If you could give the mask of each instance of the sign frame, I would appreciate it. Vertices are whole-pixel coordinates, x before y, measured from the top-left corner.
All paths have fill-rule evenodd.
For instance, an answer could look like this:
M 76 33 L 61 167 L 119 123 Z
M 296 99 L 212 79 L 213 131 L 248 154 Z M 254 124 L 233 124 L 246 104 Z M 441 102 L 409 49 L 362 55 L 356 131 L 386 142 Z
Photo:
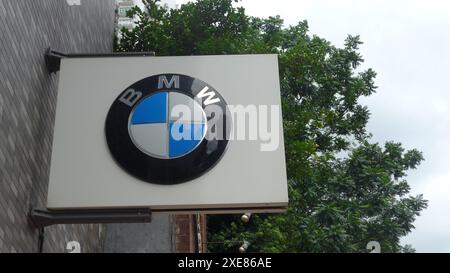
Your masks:
M 211 186 L 205 191 L 201 185 L 207 185 L 206 180 L 214 181 L 220 178 L 214 175 L 224 176 L 229 174 L 229 169 L 217 173 L 217 166 L 205 175 L 210 178 L 178 185 L 170 186 L 173 192 L 178 191 L 174 196 L 161 189 L 161 185 L 151 185 L 152 190 L 145 190 L 155 194 L 155 198 L 162 192 L 174 200 L 185 197 L 184 201 L 169 204 L 155 205 L 159 201 L 149 197 L 139 197 L 136 202 L 125 198 L 118 202 L 108 196 L 108 186 L 103 185 L 104 192 L 87 184 L 85 179 L 97 171 L 108 172 L 115 168 L 120 169 L 109 154 L 109 165 L 96 168 L 86 165 L 88 176 L 78 167 L 75 171 L 72 167 L 78 164 L 84 164 L 77 153 L 82 153 L 86 156 L 95 156 L 98 148 L 102 150 L 102 160 L 108 161 L 104 155 L 108 152 L 104 138 L 99 142 L 98 133 L 92 124 L 79 126 L 89 135 L 85 136 L 79 132 L 74 136 L 65 124 L 87 120 L 85 111 L 91 113 L 96 108 L 95 104 L 100 101 L 100 97 L 89 100 L 78 97 L 77 90 L 86 94 L 95 91 L 113 93 L 107 97 L 97 113 L 103 112 L 102 121 L 106 116 L 106 105 L 112 104 L 113 99 L 130 84 L 151 75 L 167 73 L 184 74 L 198 78 L 216 87 L 228 103 L 239 104 L 260 103 L 281 105 L 278 72 L 278 63 L 277 54 L 264 55 L 199 56 L 165 57 L 138 57 L 126 55 L 120 58 L 108 56 L 74 56 L 62 59 L 55 129 L 47 206 L 48 210 L 77 210 L 132 209 L 149 208 L 154 212 L 183 213 L 204 211 L 210 213 L 275 212 L 285 211 L 288 205 L 287 182 L 285 164 L 283 135 L 282 129 L 279 136 L 280 146 L 270 158 L 275 157 L 275 160 L 266 158 L 262 167 L 256 163 L 250 166 L 253 171 L 260 168 L 262 173 L 244 176 L 243 183 L 253 183 L 250 187 L 240 187 L 237 183 L 230 185 L 229 195 L 230 201 L 220 198 L 220 194 L 225 194 L 223 185 L 216 184 L 217 188 L 215 193 L 211 191 Z M 125 181 L 134 188 L 129 193 L 138 195 L 145 184 L 120 170 L 121 174 L 114 171 L 116 176 L 103 176 L 100 180 Z M 238 82 L 242 83 L 250 94 L 242 101 L 227 91 L 237 87 Z M 203 198 L 199 203 L 186 198 L 186 192 L 199 194 Z M 266 179 L 268 175 L 275 182 L 265 181 L 259 185 L 254 183 L 252 179 Z M 266 91 L 257 99 L 252 97 L 259 89 Z M 94 134 L 97 139 L 96 143 L 87 143 Z M 186 65 L 181 68 L 177 65 L 189 63 L 194 67 L 189 69 Z M 229 74 L 233 75 L 227 75 L 228 80 L 222 80 L 217 76 Z M 81 112 L 75 112 L 76 106 L 82 104 Z M 272 174 L 266 170 L 271 167 L 277 171 Z M 211 192 L 220 200 L 214 202 L 214 196 L 208 197 Z M 84 143 L 90 147 L 81 147 L 76 143 Z M 74 141 L 78 149 L 73 148 L 70 140 Z M 97 83 L 95 87 L 89 86 L 95 79 Z M 223 158 L 227 158 L 230 148 L 228 148 Z M 117 187 L 124 193 L 129 189 Z M 239 71 L 249 74 L 239 76 Z M 264 188 L 264 193 L 254 193 Z M 212 74 L 222 66 L 223 70 Z M 241 168 L 235 172 L 246 172 Z M 254 143 L 252 152 L 258 143 Z M 103 66 L 108 71 L 101 71 Z M 165 67 L 155 69 L 159 65 Z M 188 185 L 202 184 L 192 187 Z M 100 125 L 99 132 L 104 127 Z M 114 194 L 118 194 L 116 187 Z M 250 69 L 249 62 L 254 70 Z M 91 130 L 96 131 L 93 135 Z

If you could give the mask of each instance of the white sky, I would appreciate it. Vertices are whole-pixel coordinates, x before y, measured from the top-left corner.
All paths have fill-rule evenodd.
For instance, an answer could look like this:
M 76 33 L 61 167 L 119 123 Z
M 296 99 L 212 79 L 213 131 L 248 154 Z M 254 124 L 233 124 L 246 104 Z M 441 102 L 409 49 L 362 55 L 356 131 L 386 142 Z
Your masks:
M 361 102 L 368 105 L 372 115 L 367 129 L 374 134 L 373 140 L 379 142 L 390 140 L 402 142 L 406 148 L 416 148 L 423 151 L 425 160 L 417 170 L 410 172 L 408 179 L 413 194 L 423 193 L 425 198 L 429 200 L 429 206 L 415 222 L 416 229 L 408 236 L 402 242 L 412 244 L 418 252 L 450 252 L 450 93 L 448 82 L 450 78 L 450 2 L 435 0 L 363 0 L 243 0 L 242 4 L 246 9 L 247 14 L 264 17 L 279 15 L 285 20 L 286 25 L 292 25 L 303 19 L 308 20 L 311 34 L 316 34 L 331 41 L 335 45 L 342 46 L 347 34 L 360 35 L 365 44 L 360 47 L 365 61 L 364 68 L 372 67 L 378 74 L 376 83 L 379 88 L 376 94 Z M 188 1 L 176 0 L 178 5 Z

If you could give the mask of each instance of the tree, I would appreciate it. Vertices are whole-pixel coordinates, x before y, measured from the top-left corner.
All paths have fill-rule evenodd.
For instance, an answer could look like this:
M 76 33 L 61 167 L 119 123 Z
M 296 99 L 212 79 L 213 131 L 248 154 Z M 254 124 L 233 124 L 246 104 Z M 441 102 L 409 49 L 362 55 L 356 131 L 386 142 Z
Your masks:
M 361 43 L 359 36 L 348 36 L 343 48 L 335 47 L 326 40 L 308 33 L 308 25 L 306 21 L 284 28 L 282 19 L 278 16 L 265 19 L 248 16 L 243 8 L 233 7 L 233 0 L 200 0 L 195 3 L 188 3 L 175 10 L 162 7 L 154 0 L 145 0 L 146 10 L 135 8 L 128 15 L 139 17 L 137 25 L 132 31 L 123 30 L 123 37 L 116 47 L 117 51 L 155 51 L 157 55 L 197 55 L 202 54 L 277 53 L 279 57 L 284 129 L 290 201 L 287 213 L 272 215 L 264 214 L 252 216 L 251 222 L 246 225 L 241 223 L 238 216 L 209 216 L 208 235 L 210 240 L 225 243 L 209 245 L 210 251 L 235 252 L 239 246 L 231 242 L 246 240 L 250 242 L 249 251 L 261 252 L 364 252 L 369 241 L 379 241 L 383 252 L 411 251 L 411 246 L 400 246 L 400 238 L 412 230 L 414 220 L 427 205 L 422 196 L 408 196 L 410 189 L 406 180 L 406 172 L 417 167 L 423 159 L 422 154 L 416 150 L 405 151 L 400 143 L 388 142 L 383 145 L 369 142 L 371 135 L 365 130 L 370 114 L 369 110 L 358 102 L 359 98 L 372 95 L 376 91 L 375 80 L 376 73 L 371 69 L 358 72 L 363 60 L 357 49 Z

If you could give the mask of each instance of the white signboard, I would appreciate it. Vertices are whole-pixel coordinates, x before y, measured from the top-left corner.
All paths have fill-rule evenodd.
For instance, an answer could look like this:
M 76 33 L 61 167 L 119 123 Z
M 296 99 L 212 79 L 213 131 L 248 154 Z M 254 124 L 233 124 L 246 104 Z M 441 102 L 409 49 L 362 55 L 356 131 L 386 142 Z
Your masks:
M 285 210 L 288 201 L 277 55 L 234 55 L 228 56 L 145 57 L 109 57 L 67 58 L 62 60 L 61 65 L 47 209 L 87 209 L 150 208 L 154 211 L 266 212 Z

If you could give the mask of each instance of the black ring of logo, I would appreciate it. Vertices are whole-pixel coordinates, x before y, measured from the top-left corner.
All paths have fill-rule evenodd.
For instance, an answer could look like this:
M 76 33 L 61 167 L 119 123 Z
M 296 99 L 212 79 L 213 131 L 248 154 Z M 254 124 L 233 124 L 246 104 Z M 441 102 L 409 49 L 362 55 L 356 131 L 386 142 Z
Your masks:
M 120 94 L 113 103 L 106 118 L 105 131 L 107 144 L 114 159 L 126 172 L 141 180 L 151 183 L 165 185 L 184 183 L 199 177 L 212 168 L 221 158 L 227 147 L 231 125 L 231 120 L 225 100 L 215 89 L 203 81 L 182 74 L 161 74 L 148 77 L 133 84 Z M 222 115 L 217 117 L 206 111 L 207 117 L 207 130 L 205 139 L 191 152 L 181 157 L 172 159 L 164 159 L 152 157 L 144 153 L 136 147 L 130 137 L 128 128 L 130 115 L 135 105 L 138 105 L 141 100 L 157 92 L 165 91 L 170 92 L 177 91 L 194 98 L 205 88 L 215 93 L 215 97 L 220 100 L 213 104 L 221 108 Z M 136 100 L 132 106 L 126 104 L 120 100 L 131 89 L 141 93 L 140 98 Z M 219 140 L 207 138 L 213 125 L 209 122 L 213 118 L 219 121 L 214 124 L 223 125 L 223 128 L 214 128 L 215 132 L 221 132 Z M 201 100 L 203 110 L 207 109 L 207 96 Z M 166 78 L 165 85 L 161 88 L 161 77 Z M 171 81 L 174 77 L 179 78 L 178 85 Z

